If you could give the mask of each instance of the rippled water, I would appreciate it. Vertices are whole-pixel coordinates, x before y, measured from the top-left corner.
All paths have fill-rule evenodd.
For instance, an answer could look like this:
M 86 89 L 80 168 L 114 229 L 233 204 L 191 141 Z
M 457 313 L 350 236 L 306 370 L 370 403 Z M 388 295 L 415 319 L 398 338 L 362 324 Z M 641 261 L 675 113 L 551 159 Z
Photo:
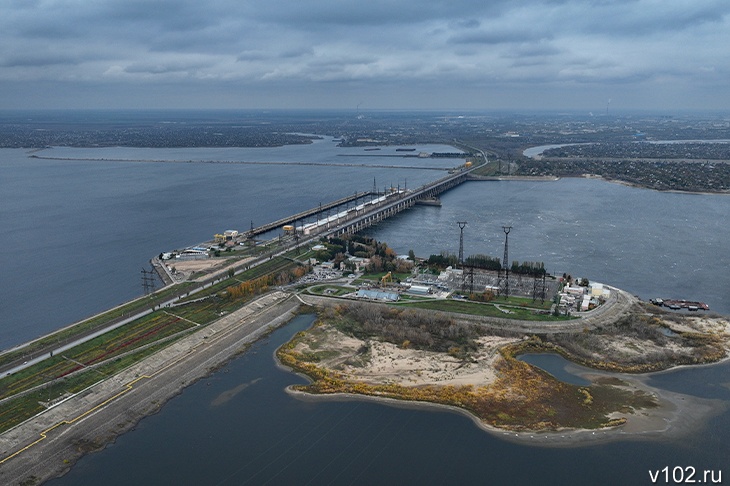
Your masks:
M 383 222 L 365 232 L 389 243 L 400 254 L 413 249 L 418 256 L 425 256 L 442 251 L 458 254 L 459 232 L 457 221 L 468 221 L 464 233 L 464 254 L 486 254 L 503 258 L 505 238 L 502 226 L 511 226 L 509 237 L 509 260 L 542 261 L 550 273 L 561 275 L 565 273 L 622 288 L 647 300 L 656 297 L 704 301 L 715 311 L 730 315 L 730 226 L 725 223 L 730 210 L 730 197 L 659 192 L 633 188 L 592 179 L 563 179 L 555 182 L 513 181 L 481 181 L 469 182 L 441 196 L 442 207 L 417 206 Z
M 55 148 L 34 153 L 43 156 L 98 158 L 106 161 L 30 159 L 24 150 L 0 149 L 0 266 L 2 273 L 0 280 L 0 349 L 6 349 L 143 294 L 140 272 L 156 254 L 212 239 L 214 234 L 230 229 L 248 230 L 252 221 L 255 226 L 359 192 L 372 190 L 374 179 L 380 191 L 387 185 L 414 187 L 443 176 L 445 171 L 353 167 L 342 164 L 447 167 L 458 163 L 458 159 L 425 159 L 381 156 L 398 154 L 395 147 L 384 149 L 372 157 L 353 157 L 367 153 L 362 149 L 338 148 L 330 137 L 307 145 L 260 149 L 215 149 Z M 258 161 L 311 162 L 336 164 L 331 166 L 237 165 L 233 164 L 116 162 L 109 159 Z M 451 146 L 412 146 L 419 151 L 455 151 Z
M 252 348 L 220 372 L 192 386 L 101 453 L 88 455 L 58 484 L 614 484 L 649 484 L 648 470 L 685 465 L 717 470 L 727 466 L 730 413 L 721 412 L 684 439 L 606 442 L 603 437 L 577 448 L 548 448 L 507 441 L 505 435 L 486 434 L 463 415 L 444 411 L 395 407 L 364 401 L 301 401 L 285 393 L 284 388 L 303 379 L 274 366 L 273 350 L 312 320 L 302 317 Z M 0 347 L 10 346 L 141 293 L 139 271 L 152 254 L 205 240 L 222 229 L 248 227 L 250 219 L 259 224 L 372 186 L 374 176 L 380 185 L 407 179 L 410 187 L 439 176 L 431 171 L 391 170 L 344 167 L 289 167 L 32 160 L 21 151 L 1 150 L 0 155 L 0 209 L 4 300 L 0 304 Z M 503 225 L 510 225 L 510 260 L 543 260 L 550 272 L 564 272 L 621 287 L 643 297 L 676 297 L 706 301 L 713 310 L 729 313 L 730 230 L 724 222 L 730 211 L 730 197 L 652 192 L 588 179 L 567 179 L 556 182 L 470 182 L 441 196 L 443 207 L 417 206 L 367 231 L 378 239 L 389 242 L 401 254 L 413 249 L 420 257 L 443 250 L 458 253 L 458 221 L 467 221 L 464 252 L 503 256 Z M 650 385 L 730 403 L 730 363 L 650 375 Z M 318 160 L 317 147 L 332 149 L 323 142 L 311 146 L 310 160 Z
M 649 484 L 648 470 L 677 465 L 719 470 L 726 465 L 728 451 L 726 437 L 730 419 L 727 413 L 714 417 L 707 425 L 682 440 L 608 441 L 610 434 L 597 433 L 587 442 L 576 443 L 576 447 L 553 448 L 537 434 L 526 443 L 509 441 L 510 432 L 493 435 L 477 428 L 471 420 L 461 414 L 430 408 L 385 405 L 368 401 L 323 399 L 299 400 L 284 392 L 287 385 L 305 382 L 302 378 L 274 366 L 273 350 L 312 322 L 312 316 L 301 316 L 257 344 L 221 371 L 191 386 L 168 403 L 161 412 L 143 420 L 135 430 L 124 435 L 104 451 L 86 456 L 65 476 L 48 484 L 56 485 L 93 485 L 164 484 L 197 485 L 292 484 L 413 485 L 510 484 L 582 485 Z M 684 383 L 683 373 L 714 383 L 728 376 L 728 364 L 678 372 L 676 388 L 689 393 L 696 385 Z M 672 383 L 675 372 L 658 377 Z M 239 389 L 244 389 L 223 401 L 219 398 Z

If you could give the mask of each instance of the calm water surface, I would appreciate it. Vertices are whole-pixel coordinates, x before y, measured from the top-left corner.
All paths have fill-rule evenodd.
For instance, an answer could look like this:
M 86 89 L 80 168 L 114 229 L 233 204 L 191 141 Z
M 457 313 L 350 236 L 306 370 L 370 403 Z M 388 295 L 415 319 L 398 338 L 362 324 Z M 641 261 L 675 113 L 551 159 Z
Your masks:
M 426 167 L 447 167 L 458 164 L 458 159 L 427 159 L 392 157 L 355 157 L 351 154 L 371 154 L 360 149 L 341 149 L 329 138 L 305 145 L 260 149 L 150 149 L 116 148 L 93 149 L 53 148 L 36 154 L 61 157 L 104 158 L 108 161 L 33 159 L 24 150 L 0 149 L 0 293 L 0 349 L 6 349 L 141 295 L 141 270 L 153 255 L 208 240 L 226 229 L 248 230 L 252 221 L 255 226 L 361 191 L 372 190 L 374 178 L 380 191 L 387 185 L 415 187 L 445 175 L 445 171 L 350 167 L 342 164 L 420 165 Z M 107 159 L 262 161 L 319 162 L 340 164 L 326 167 L 174 163 L 111 162 Z M 454 151 L 451 146 L 412 146 L 419 151 L 439 152 Z M 375 153 L 397 155 L 395 146 Z
M 443 250 L 458 255 L 459 231 L 456 221 L 467 221 L 464 236 L 464 255 L 481 253 L 503 258 L 505 237 L 502 226 L 512 226 L 509 236 L 509 259 L 523 261 L 542 261 L 550 273 L 561 275 L 565 273 L 622 288 L 647 300 L 653 297 L 682 298 L 707 302 L 712 310 L 730 315 L 730 225 L 726 224 L 730 209 L 730 197 L 656 192 L 589 179 L 564 179 L 556 182 L 504 181 L 500 182 L 469 182 L 441 196 L 443 207 L 417 206 L 370 229 L 365 232 L 387 242 L 399 253 L 407 253 L 410 248 L 423 257 Z
M 190 387 L 103 452 L 85 457 L 68 475 L 52 484 L 625 484 L 649 484 L 648 470 L 680 465 L 706 469 L 728 469 L 730 416 L 726 411 L 710 419 L 705 426 L 683 440 L 601 442 L 577 448 L 548 448 L 514 443 L 479 430 L 468 417 L 449 412 L 392 407 L 370 402 L 300 401 L 284 393 L 284 387 L 304 380 L 274 366 L 273 349 L 312 321 L 301 316 L 218 373 Z M 373 168 L 65 161 L 28 159 L 21 150 L 0 150 L 1 289 L 5 298 L 0 304 L 0 348 L 9 347 L 140 294 L 140 270 L 152 254 L 202 241 L 225 228 L 247 229 L 252 218 L 257 225 L 354 192 L 371 189 L 374 176 L 380 185 L 406 183 L 411 187 L 439 177 L 439 172 Z M 728 197 L 659 193 L 586 179 L 568 179 L 555 182 L 471 182 L 442 195 L 443 207 L 416 207 L 367 231 L 404 254 L 411 248 L 419 255 L 458 250 L 458 221 L 467 221 L 465 252 L 502 256 L 504 239 L 501 225 L 510 224 L 510 259 L 544 261 L 550 272 L 564 272 L 621 287 L 642 297 L 675 297 L 702 300 L 721 313 L 730 313 L 730 229 L 725 223 L 730 210 Z M 729 363 L 651 375 L 649 385 L 730 403 Z M 179 152 L 123 149 L 62 150 L 74 157 L 140 158 L 208 160 L 216 156 L 226 160 L 251 154 L 184 149 Z M 292 153 L 254 152 L 263 160 L 325 160 L 336 150 L 325 140 L 306 147 L 285 148 Z M 221 393 L 249 384 L 227 401 L 220 401 Z M 388 163 L 392 160 L 354 158 L 357 162 Z
M 546 371 L 556 378 L 566 383 L 573 384 L 579 386 L 587 386 L 591 384 L 590 380 L 584 378 L 574 372 L 575 369 L 582 370 L 587 369 L 575 365 L 559 355 L 550 353 L 526 353 L 518 357 L 518 359 L 540 368 Z
M 725 465 L 728 452 L 725 431 L 730 426 L 727 415 L 718 417 L 692 437 L 677 442 L 607 442 L 600 436 L 594 443 L 576 448 L 548 448 L 513 443 L 478 429 L 471 420 L 457 413 L 394 407 L 363 401 L 297 400 L 283 391 L 287 385 L 305 382 L 302 378 L 275 367 L 272 353 L 296 332 L 307 327 L 314 318 L 302 315 L 269 336 L 220 372 L 187 388 L 183 394 L 170 401 L 159 414 L 144 419 L 134 431 L 127 433 L 102 452 L 85 456 L 66 476 L 48 483 L 53 485 L 138 484 L 240 485 L 247 484 L 352 484 L 361 485 L 384 484 L 545 484 L 549 485 L 622 484 L 649 484 L 648 470 L 676 464 L 718 469 Z M 713 381 L 730 370 L 726 365 L 701 369 L 700 376 Z M 225 403 L 220 403 L 221 394 L 245 384 L 250 385 Z

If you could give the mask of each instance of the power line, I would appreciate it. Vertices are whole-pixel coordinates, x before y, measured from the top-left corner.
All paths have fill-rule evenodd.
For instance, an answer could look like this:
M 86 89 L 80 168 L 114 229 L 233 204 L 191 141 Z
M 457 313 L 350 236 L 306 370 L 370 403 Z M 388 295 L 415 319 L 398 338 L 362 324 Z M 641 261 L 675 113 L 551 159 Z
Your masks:
M 468 223 L 465 221 L 461 221 L 457 223 L 460 229 L 460 237 L 459 250 L 458 261 L 459 265 L 463 268 L 464 259 L 463 240 L 464 233 L 464 229 Z
M 512 228 L 511 226 L 503 226 L 502 228 L 505 234 L 504 255 L 502 267 L 502 270 L 504 270 L 504 278 L 499 277 L 500 283 L 499 288 L 499 292 L 505 296 L 505 298 L 509 297 L 510 292 L 509 281 L 509 268 L 508 245 L 508 236 Z
M 155 276 L 156 272 L 154 269 L 147 270 L 142 268 L 141 272 L 142 276 L 142 284 L 145 296 L 152 293 L 156 290 L 156 280 Z

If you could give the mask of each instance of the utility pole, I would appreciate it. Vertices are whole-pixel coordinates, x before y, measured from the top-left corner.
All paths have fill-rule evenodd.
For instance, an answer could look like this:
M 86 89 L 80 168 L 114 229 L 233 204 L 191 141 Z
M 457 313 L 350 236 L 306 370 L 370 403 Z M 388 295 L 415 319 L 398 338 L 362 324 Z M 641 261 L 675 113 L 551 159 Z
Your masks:
M 155 271 L 154 269 L 148 270 L 142 268 L 141 272 L 142 274 L 142 283 L 145 296 L 149 294 L 156 290 Z
M 468 277 L 464 270 L 463 239 L 463 231 L 467 224 L 466 220 L 457 222 L 460 229 L 460 239 L 459 246 L 458 265 L 462 272 L 462 292 L 465 292 L 467 287 L 467 276 L 470 281 L 470 293 L 473 293 L 473 267 L 470 267 Z
M 511 226 L 503 226 L 502 228 L 505 234 L 504 255 L 503 263 L 503 267 L 505 271 L 505 298 L 509 297 L 509 291 L 510 293 L 509 284 L 509 270 L 508 247 L 508 235 L 512 228 Z
M 250 223 L 250 229 L 247 235 L 247 239 L 250 240 L 252 240 L 254 237 L 254 229 L 253 220 L 251 220 Z M 250 241 L 248 242 L 249 244 L 250 242 Z
M 468 223 L 465 221 L 459 221 L 457 223 L 460 229 L 460 240 L 459 247 L 458 262 L 461 268 L 463 268 L 464 258 L 463 243 L 464 229 Z

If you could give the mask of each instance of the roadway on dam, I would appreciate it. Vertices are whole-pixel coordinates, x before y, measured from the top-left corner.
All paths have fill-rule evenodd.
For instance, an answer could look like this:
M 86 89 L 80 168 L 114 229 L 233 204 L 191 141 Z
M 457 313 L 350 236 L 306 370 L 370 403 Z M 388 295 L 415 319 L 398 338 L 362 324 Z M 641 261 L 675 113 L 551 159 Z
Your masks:
M 306 245 L 323 237 L 348 233 L 354 233 L 410 207 L 419 199 L 432 196 L 454 187 L 466 181 L 469 173 L 477 167 L 463 169 L 413 190 L 394 193 L 384 196 L 380 202 L 373 204 L 363 204 L 360 212 L 356 209 L 331 225 L 323 225 L 310 234 L 304 236 L 298 241 L 293 240 L 275 252 L 264 255 L 255 260 L 242 263 L 239 267 L 233 267 L 235 276 L 276 256 L 282 255 L 299 245 Z M 228 278 L 228 271 L 220 271 L 212 275 L 196 287 L 184 289 L 164 300 L 133 314 L 111 319 L 109 325 L 99 329 L 95 329 L 21 356 L 15 360 L 0 367 L 0 376 L 15 373 L 77 345 L 81 344 L 159 309 L 171 306 L 182 298 L 195 294 Z M 366 193 L 362 193 L 346 197 L 322 207 L 323 212 L 326 207 L 360 198 Z M 22 350 L 35 341 L 5 351 L 12 352 Z M 316 208 L 297 214 L 309 213 L 316 214 L 320 208 Z M 84 321 L 90 320 L 105 313 L 101 313 Z M 144 296 L 131 302 L 150 297 Z M 75 324 L 64 329 L 72 328 Z

